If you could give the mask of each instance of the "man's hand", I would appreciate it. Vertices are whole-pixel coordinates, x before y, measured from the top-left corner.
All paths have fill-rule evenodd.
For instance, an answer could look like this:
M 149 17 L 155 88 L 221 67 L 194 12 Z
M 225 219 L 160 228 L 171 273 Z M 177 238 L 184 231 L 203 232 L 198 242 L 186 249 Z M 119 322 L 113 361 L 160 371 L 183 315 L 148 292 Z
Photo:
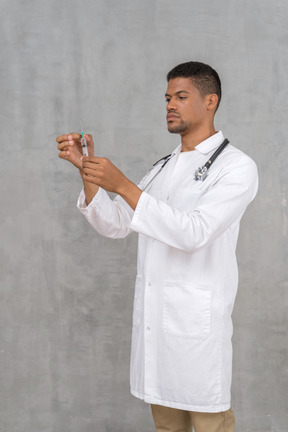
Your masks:
M 135 209 L 142 191 L 133 183 L 109 160 L 105 158 L 93 157 L 83 157 L 83 162 L 82 164 L 83 168 L 82 175 L 83 181 L 99 186 L 108 191 L 116 193 L 122 196 L 131 207 Z
M 109 159 L 97 157 L 83 157 L 83 163 L 82 161 L 83 171 L 83 179 L 86 181 L 100 186 L 107 191 L 119 193 L 122 185 L 126 183 L 128 180 L 125 176 Z
M 58 144 L 57 148 L 60 150 L 59 157 L 67 160 L 80 170 L 82 170 L 82 155 L 81 138 L 81 134 L 73 133 L 67 135 L 62 135 L 56 138 Z M 89 156 L 94 156 L 94 145 L 92 135 L 88 135 L 84 134 L 85 138 L 86 138 Z

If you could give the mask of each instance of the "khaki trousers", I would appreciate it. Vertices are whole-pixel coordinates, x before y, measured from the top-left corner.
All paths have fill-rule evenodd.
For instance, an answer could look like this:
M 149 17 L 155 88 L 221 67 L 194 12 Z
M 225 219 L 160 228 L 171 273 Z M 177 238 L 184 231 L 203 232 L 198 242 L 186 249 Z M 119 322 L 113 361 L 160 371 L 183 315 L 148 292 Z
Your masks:
M 203 413 L 186 411 L 157 405 L 151 405 L 152 412 L 157 432 L 192 432 L 193 429 L 196 432 L 234 432 L 235 418 L 232 408 L 225 412 L 213 413 Z

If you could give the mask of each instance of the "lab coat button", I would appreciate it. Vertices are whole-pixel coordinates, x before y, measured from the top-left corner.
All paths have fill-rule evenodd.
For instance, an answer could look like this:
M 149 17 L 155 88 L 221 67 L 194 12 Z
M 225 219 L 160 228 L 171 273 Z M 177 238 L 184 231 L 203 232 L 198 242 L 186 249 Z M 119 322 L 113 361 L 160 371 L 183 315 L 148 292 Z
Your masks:
M 148 286 L 151 286 L 151 283 L 149 281 Z
M 148 332 L 150 329 L 150 327 L 147 327 Z

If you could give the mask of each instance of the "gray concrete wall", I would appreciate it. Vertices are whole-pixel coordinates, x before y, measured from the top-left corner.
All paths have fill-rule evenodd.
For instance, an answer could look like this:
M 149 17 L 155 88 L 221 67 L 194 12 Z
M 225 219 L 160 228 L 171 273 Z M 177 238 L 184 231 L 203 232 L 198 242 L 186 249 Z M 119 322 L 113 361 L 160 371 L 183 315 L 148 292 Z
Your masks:
M 0 0 L 1 20 L 1 204 L 0 401 L 0 430 L 6 432 L 149 432 L 154 430 L 148 406 L 129 395 L 129 360 L 132 302 L 135 267 L 136 236 L 118 242 L 101 238 L 89 227 L 74 205 L 82 185 L 73 167 L 57 158 L 55 136 L 68 131 L 78 131 L 81 117 L 86 131 L 94 134 L 97 155 L 110 157 L 133 180 L 137 180 L 155 160 L 168 153 L 178 144 L 180 138 L 167 134 L 165 120 L 166 72 L 177 63 L 194 59 L 213 65 L 222 78 L 224 95 L 216 124 L 234 144 L 257 160 L 260 174 L 259 195 L 244 217 L 238 247 L 240 286 L 235 310 L 233 404 L 237 419 L 237 432 L 288 432 L 287 308 L 288 304 L 287 226 L 287 143 L 288 3 L 284 0 L 193 0 L 83 0 Z

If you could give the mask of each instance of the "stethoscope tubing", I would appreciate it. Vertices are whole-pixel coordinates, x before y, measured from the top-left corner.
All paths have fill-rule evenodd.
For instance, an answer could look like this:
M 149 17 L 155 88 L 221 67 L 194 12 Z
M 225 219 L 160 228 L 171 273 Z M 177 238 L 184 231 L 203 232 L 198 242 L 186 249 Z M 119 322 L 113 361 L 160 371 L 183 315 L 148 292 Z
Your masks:
M 194 179 L 197 180 L 195 181 L 200 180 L 204 181 L 208 174 L 208 171 L 211 166 L 216 159 L 221 153 L 224 149 L 229 143 L 229 141 L 226 137 L 225 139 L 222 143 L 216 150 L 211 157 L 202 167 L 203 168 L 198 168 L 195 173 Z M 143 190 L 144 192 L 153 181 L 160 173 L 173 156 L 175 156 L 175 153 L 171 153 L 173 154 L 168 155 L 156 162 L 153 166 L 156 166 L 160 161 L 164 159 L 164 163 L 162 164 L 160 168 L 144 187 Z

